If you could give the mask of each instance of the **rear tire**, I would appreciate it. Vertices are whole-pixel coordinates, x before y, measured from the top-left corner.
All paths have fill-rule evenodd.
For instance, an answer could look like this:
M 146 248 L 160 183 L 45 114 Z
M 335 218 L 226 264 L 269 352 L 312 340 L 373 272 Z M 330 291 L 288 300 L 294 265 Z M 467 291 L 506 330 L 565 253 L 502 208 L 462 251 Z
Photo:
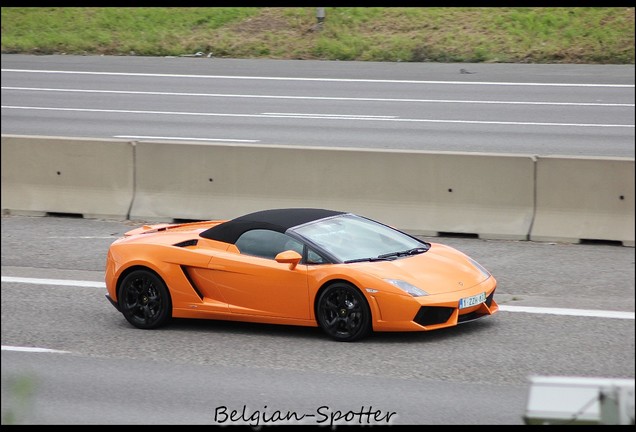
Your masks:
M 371 315 L 370 310 L 365 297 L 357 288 L 347 283 L 338 282 L 331 285 L 321 292 L 317 302 L 316 314 L 319 326 L 332 338 L 338 341 L 347 342 L 355 341 L 363 338 L 372 332 Z
M 119 304 L 121 312 L 129 323 L 138 328 L 143 329 L 150 329 L 157 328 L 167 323 L 172 318 L 172 307 L 170 295 L 166 285 L 156 274 L 148 270 L 142 269 L 135 270 L 126 276 L 122 281 L 119 296 Z

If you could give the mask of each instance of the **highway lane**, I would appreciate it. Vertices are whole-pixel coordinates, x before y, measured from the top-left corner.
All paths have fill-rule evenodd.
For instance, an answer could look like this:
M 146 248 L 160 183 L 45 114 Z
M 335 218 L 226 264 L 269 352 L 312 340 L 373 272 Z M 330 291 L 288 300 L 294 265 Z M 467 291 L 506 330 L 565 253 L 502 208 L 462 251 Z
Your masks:
M 219 59 L 2 55 L 2 134 L 60 135 L 131 139 L 157 139 L 242 142 L 269 144 L 509 153 L 620 156 L 634 157 L 634 70 L 633 66 L 511 65 L 401 64 L 343 62 L 265 61 Z M 474 73 L 459 73 L 460 68 Z
M 130 327 L 105 299 L 103 288 L 2 281 L 2 346 L 35 347 L 69 351 L 65 353 L 38 353 L 2 351 L 2 410 L 18 414 L 21 422 L 73 424 L 119 423 L 220 424 L 213 416 L 217 408 L 271 411 L 314 413 L 321 405 L 332 411 L 360 410 L 363 405 L 385 413 L 396 412 L 393 424 L 521 424 L 530 374 L 634 378 L 634 319 L 597 318 L 502 311 L 493 317 L 450 329 L 426 333 L 379 333 L 359 343 L 346 344 L 329 341 L 318 329 L 212 321 L 180 320 L 159 331 L 141 331 Z M 634 312 L 634 248 L 599 244 L 557 244 L 439 237 L 427 240 L 443 242 L 464 251 L 489 268 L 499 280 L 497 295 L 501 305 L 625 311 Z M 114 239 L 143 221 L 126 221 L 8 216 L 2 218 L 2 276 L 102 282 L 106 250 Z M 21 412 L 14 395 L 14 381 L 34 377 L 35 391 L 29 402 L 32 409 Z M 306 417 L 303 421 L 314 425 L 318 418 Z
M 185 363 L 138 358 L 134 359 L 108 358 L 70 354 L 45 354 L 2 351 L 2 397 L 19 424 L 126 424 L 220 425 L 239 424 L 255 426 L 288 424 L 329 426 L 336 425 L 465 424 L 521 424 L 519 413 L 524 409 L 526 389 L 507 386 L 416 380 L 281 369 L 265 369 Z M 21 383 L 33 384 L 33 392 L 22 407 L 11 404 L 12 391 Z M 366 412 L 373 416 L 354 416 Z M 232 410 L 239 413 L 229 418 Z
M 127 423 L 214 424 L 214 407 L 281 410 L 308 414 L 323 405 L 344 411 L 372 405 L 384 413 L 396 412 L 395 423 L 448 424 L 521 424 L 529 374 L 634 377 L 634 326 L 633 319 L 597 318 L 502 311 L 491 319 L 428 334 L 378 334 L 358 344 L 338 344 L 326 339 L 318 329 L 203 321 L 178 321 L 166 329 L 150 333 L 132 329 L 104 298 L 104 289 L 2 281 L 2 346 L 55 348 L 69 353 L 37 353 L 2 351 L 2 415 L 18 409 L 12 381 L 25 375 L 37 378 L 32 410 L 20 413 L 19 421 L 29 423 Z M 2 133 L 150 139 L 154 137 L 277 144 L 612 156 L 634 156 L 634 66 L 516 65 L 461 65 L 473 74 L 460 74 L 458 65 L 263 61 L 210 59 L 2 55 Z M 498 301 L 509 306 L 634 311 L 634 249 L 600 244 L 574 245 L 453 238 L 434 238 L 469 253 L 498 276 Z M 2 217 L 2 276 L 102 281 L 106 248 L 118 235 L 142 222 L 13 217 Z M 33 70 L 76 71 L 80 74 L 43 74 Z

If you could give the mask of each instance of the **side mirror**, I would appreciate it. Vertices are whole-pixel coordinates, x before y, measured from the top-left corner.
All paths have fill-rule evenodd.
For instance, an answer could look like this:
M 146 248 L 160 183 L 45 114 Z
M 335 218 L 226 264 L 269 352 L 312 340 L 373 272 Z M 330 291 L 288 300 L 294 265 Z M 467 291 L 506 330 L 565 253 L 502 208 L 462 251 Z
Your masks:
M 279 263 L 289 263 L 289 269 L 291 270 L 295 269 L 298 264 L 302 259 L 302 256 L 298 252 L 291 250 L 280 252 L 280 253 L 276 255 L 275 260 Z

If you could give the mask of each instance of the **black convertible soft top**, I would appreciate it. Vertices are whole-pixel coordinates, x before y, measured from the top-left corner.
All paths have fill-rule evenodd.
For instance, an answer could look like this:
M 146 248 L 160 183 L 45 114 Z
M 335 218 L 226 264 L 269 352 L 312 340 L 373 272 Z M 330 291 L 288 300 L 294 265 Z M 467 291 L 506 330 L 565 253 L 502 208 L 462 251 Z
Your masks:
M 345 214 L 344 212 L 323 209 L 305 208 L 289 208 L 285 209 L 278 209 L 264 210 L 241 216 L 220 224 L 200 233 L 201 237 L 224 242 L 234 244 L 237 240 L 244 232 L 255 229 L 267 229 L 277 231 L 283 233 L 290 228 L 310 222 L 328 217 Z

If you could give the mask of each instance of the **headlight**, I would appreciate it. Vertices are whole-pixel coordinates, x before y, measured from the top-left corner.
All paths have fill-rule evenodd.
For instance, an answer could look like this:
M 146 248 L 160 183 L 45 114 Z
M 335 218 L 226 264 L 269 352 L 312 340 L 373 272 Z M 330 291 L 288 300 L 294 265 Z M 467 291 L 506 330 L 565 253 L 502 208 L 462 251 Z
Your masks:
M 473 259 L 469 257 L 469 259 L 474 266 L 483 274 L 486 279 L 488 279 L 491 275 L 485 268 Z
M 390 279 L 383 279 L 387 282 L 401 289 L 414 297 L 425 296 L 429 294 L 414 285 L 402 280 Z

